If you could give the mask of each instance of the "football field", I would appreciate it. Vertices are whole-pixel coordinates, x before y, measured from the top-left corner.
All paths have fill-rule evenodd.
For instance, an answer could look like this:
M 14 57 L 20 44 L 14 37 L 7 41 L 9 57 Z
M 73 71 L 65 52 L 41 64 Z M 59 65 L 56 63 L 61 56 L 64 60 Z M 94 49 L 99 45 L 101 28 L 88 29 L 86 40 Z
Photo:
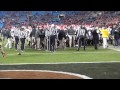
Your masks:
M 56 52 L 53 53 L 49 52 L 43 50 L 39 51 L 27 48 L 25 50 L 22 54 L 23 55 L 17 55 L 17 51 L 15 51 L 15 49 L 8 50 L 10 49 L 5 49 L 7 56 L 8 57 L 4 58 L 1 55 L 0 58 L 0 70 L 48 70 L 59 71 L 70 72 L 85 75 L 91 78 L 96 79 L 94 78 L 103 79 L 107 79 L 111 78 L 114 79 L 120 78 L 120 52 L 118 47 L 116 50 L 110 49 L 104 49 L 101 47 L 100 46 L 98 50 L 94 50 L 94 48 L 90 46 L 90 48 L 88 45 L 85 52 L 82 47 L 80 51 L 76 51 L 76 48 L 66 48 L 65 50 L 57 49 Z

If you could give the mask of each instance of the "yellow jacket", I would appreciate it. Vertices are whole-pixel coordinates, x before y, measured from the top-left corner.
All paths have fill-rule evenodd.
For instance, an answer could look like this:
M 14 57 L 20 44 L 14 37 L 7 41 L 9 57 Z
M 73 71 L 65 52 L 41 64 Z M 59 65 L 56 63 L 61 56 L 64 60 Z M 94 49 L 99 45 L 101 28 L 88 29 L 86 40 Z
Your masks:
M 101 29 L 100 32 L 101 30 L 102 38 L 108 38 L 109 37 L 109 33 L 108 29 Z

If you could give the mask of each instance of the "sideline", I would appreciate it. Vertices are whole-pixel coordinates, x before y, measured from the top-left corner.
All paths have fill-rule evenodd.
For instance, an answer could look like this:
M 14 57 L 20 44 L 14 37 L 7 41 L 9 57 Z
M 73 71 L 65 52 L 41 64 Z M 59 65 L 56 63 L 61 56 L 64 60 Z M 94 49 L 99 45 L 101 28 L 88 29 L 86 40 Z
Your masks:
M 58 73 L 59 75 L 59 73 L 63 74 L 70 75 L 78 77 L 85 79 L 93 79 L 89 77 L 88 76 L 74 73 L 66 72 L 61 71 L 57 71 L 45 70 L 0 70 L 0 72 L 7 72 L 16 71 L 14 72 L 19 71 L 26 71 L 39 72 L 45 72 Z M 8 79 L 10 79 L 9 77 Z M 1 79 L 2 79 L 2 78 L 1 77 Z M 5 79 L 5 78 L 4 77 L 4 79 Z M 6 77 L 6 79 L 7 79 L 7 78 Z

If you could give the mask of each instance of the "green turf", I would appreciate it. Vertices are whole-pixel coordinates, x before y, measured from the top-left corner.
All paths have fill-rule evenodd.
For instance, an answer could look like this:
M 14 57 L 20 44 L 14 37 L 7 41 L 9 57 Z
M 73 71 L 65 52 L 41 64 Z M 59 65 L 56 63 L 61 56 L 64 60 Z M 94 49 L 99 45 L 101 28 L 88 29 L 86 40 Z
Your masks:
M 79 52 L 75 50 L 77 49 L 75 48 L 68 48 L 64 51 L 60 49 L 56 49 L 58 50 L 54 53 L 47 52 L 42 50 L 43 51 L 37 51 L 32 49 L 26 48 L 25 52 L 23 52 L 21 56 L 17 55 L 17 51 L 15 51 L 15 49 L 8 50 L 10 49 L 5 49 L 8 55 L 6 58 L 2 58 L 1 54 L 0 57 L 0 63 L 4 64 L 19 63 L 47 63 L 64 62 L 88 62 L 105 61 L 120 61 L 120 52 L 118 51 L 107 49 L 99 48 L 99 50 L 94 50 L 94 48 L 92 47 L 87 47 L 85 52 L 83 49 L 83 47 Z M 22 65 L 0 65 L 0 70 L 20 70 L 18 69 L 27 70 L 45 70 L 62 71 L 76 73 L 88 76 L 95 79 L 119 79 L 120 77 L 120 72 L 119 67 L 120 69 L 120 63 L 76 63 L 74 64 L 42 64 Z
M 120 52 L 108 49 L 105 49 L 99 48 L 99 50 L 94 50 L 94 48 L 92 47 L 87 47 L 85 52 L 82 47 L 79 52 L 75 50 L 77 49 L 75 48 L 67 48 L 67 49 L 63 51 L 64 50 L 59 49 L 54 53 L 47 52 L 42 50 L 43 51 L 37 51 L 32 49 L 26 48 L 25 52 L 23 52 L 21 56 L 17 55 L 17 51 L 14 50 L 16 49 L 10 49 L 12 50 L 6 49 L 5 50 L 7 53 L 8 54 L 6 58 L 2 58 L 4 57 L 0 56 L 0 62 L 4 64 L 5 63 L 47 63 L 64 62 L 87 62 L 104 61 L 120 61 Z

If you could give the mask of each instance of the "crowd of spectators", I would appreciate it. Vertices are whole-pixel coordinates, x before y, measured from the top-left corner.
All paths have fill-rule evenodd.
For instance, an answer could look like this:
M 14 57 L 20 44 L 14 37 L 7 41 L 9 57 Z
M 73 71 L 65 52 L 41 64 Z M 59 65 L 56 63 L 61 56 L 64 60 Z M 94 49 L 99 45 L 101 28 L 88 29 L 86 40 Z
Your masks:
M 55 23 L 53 24 L 66 24 L 64 25 L 78 24 L 76 25 L 84 24 L 98 26 L 99 26 L 105 23 L 106 25 L 110 25 L 115 24 L 118 22 L 119 22 L 120 18 L 120 11 L 0 11 L 0 23 L 4 23 L 4 26 L 8 28 L 12 25 L 20 24 L 24 24 L 27 25 L 31 23 L 32 24 L 43 24 L 47 23 L 51 24 Z M 65 17 L 61 18 L 58 16 L 60 15 L 63 14 L 64 16 Z

